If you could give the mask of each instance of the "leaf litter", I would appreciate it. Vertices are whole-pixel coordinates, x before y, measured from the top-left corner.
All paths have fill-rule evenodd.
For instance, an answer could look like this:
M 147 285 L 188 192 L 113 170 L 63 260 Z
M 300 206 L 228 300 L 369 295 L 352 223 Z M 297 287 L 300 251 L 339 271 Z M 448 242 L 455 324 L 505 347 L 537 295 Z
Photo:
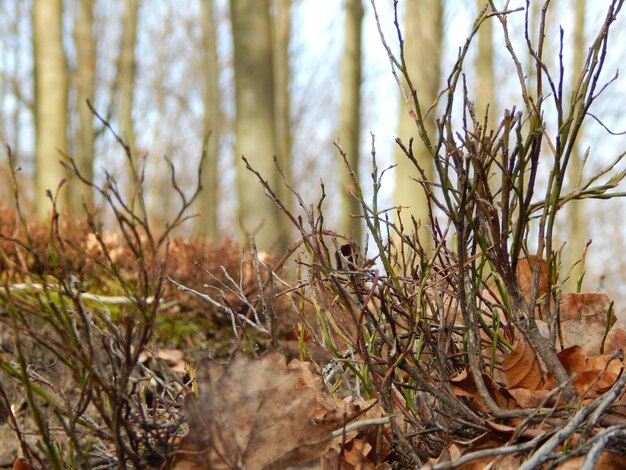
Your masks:
M 279 469 L 307 462 L 322 465 L 322 457 L 331 450 L 325 461 L 333 461 L 332 446 L 347 439 L 345 431 L 334 437 L 333 432 L 341 429 L 372 406 L 372 402 L 354 403 L 336 398 L 326 392 L 320 377 L 313 373 L 311 364 L 295 360 L 287 364 L 282 353 L 270 352 L 255 360 L 241 352 L 237 352 L 226 366 L 211 360 L 202 360 L 195 369 L 199 395 L 188 394 L 184 402 L 184 412 L 189 430 L 180 442 L 179 455 L 175 466 L 175 470 L 227 469 L 236 468 Z M 356 463 L 373 449 L 366 439 L 354 439 L 361 434 L 351 432 L 351 450 L 344 455 Z

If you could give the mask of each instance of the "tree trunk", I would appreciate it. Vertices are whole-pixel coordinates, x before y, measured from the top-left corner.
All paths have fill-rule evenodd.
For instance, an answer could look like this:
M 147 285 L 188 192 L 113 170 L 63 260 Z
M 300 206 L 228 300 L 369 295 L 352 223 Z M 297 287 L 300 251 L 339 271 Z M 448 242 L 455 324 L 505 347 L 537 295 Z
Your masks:
M 493 34 L 495 17 L 491 17 L 482 23 L 478 32 L 478 49 L 475 64 L 477 80 L 477 86 L 476 109 L 478 119 L 482 124 L 488 106 L 489 108 L 488 127 L 493 130 L 496 122 L 496 115 L 494 89 L 495 91 L 494 76 L 494 57 Z M 485 0 L 476 0 L 476 4 L 478 12 L 482 12 L 486 4 Z M 489 13 L 493 10 L 489 7 L 485 10 L 485 14 Z
M 87 104 L 87 100 L 94 103 L 95 89 L 96 47 L 93 27 L 94 21 L 93 6 L 93 0 L 80 0 L 78 6 L 78 14 L 76 20 L 74 32 L 74 38 L 77 60 L 77 67 L 75 76 L 77 97 L 76 103 L 78 119 L 77 149 L 74 157 L 79 170 L 83 176 L 89 180 L 93 180 L 93 166 L 95 134 L 93 116 Z M 80 210 L 83 201 L 89 208 L 93 208 L 93 195 L 91 189 L 73 177 L 70 187 L 73 196 L 71 202 L 74 211 Z
M 290 83 L 291 73 L 289 59 L 289 48 L 291 32 L 291 0 L 273 0 L 274 19 L 273 24 L 273 47 L 275 95 L 275 120 L 277 160 L 288 182 L 293 183 L 291 179 L 292 171 L 291 167 L 292 163 L 291 153 L 292 147 L 290 101 Z M 293 195 L 282 183 L 276 188 L 280 198 L 287 208 L 292 209 Z
M 346 0 L 345 7 L 344 46 L 341 75 L 341 88 L 342 92 L 340 112 L 340 130 L 339 134 L 341 146 L 346 153 L 352 172 L 359 175 L 359 164 L 361 96 L 360 98 L 362 75 L 362 21 L 364 12 L 361 0 Z M 342 217 L 341 230 L 343 234 L 349 236 L 360 244 L 362 240 L 362 219 L 354 217 L 362 212 L 360 203 L 353 195 L 355 191 L 355 186 L 349 170 L 341 162 L 341 177 Z
M 528 14 L 529 22 L 528 28 L 531 42 L 535 50 L 537 47 L 539 27 L 541 19 L 541 6 L 540 2 L 530 2 Z M 536 100 L 538 94 L 536 89 L 537 85 L 537 61 L 529 52 L 526 57 L 527 61 L 526 66 L 528 93 Z
M 238 180 L 239 221 L 244 232 L 254 234 L 259 249 L 280 252 L 286 247 L 286 233 L 284 227 L 284 219 L 281 215 L 278 208 L 266 195 L 256 176 L 245 168 L 240 157 L 245 156 L 253 167 L 276 189 L 280 183 L 278 174 L 273 161 L 276 150 L 275 138 L 274 85 L 269 6 L 269 0 L 230 0 L 230 9 L 234 50 L 235 92 L 236 96 L 235 139 L 235 154 Z
M 136 150 L 136 141 L 134 129 L 133 110 L 134 93 L 136 70 L 136 56 L 135 52 L 137 39 L 137 29 L 139 5 L 139 0 L 124 0 L 124 8 L 122 16 L 122 33 L 118 58 L 116 82 L 119 95 L 119 105 L 118 109 L 120 126 L 123 138 L 129 147 L 134 159 Z M 128 168 L 129 183 L 131 187 L 136 183 L 134 176 L 137 172 L 132 168 Z M 134 192 L 131 188 L 129 194 Z M 128 166 L 132 162 L 127 162 Z
M 167 87 L 171 66 L 168 62 L 169 51 L 167 47 L 160 47 L 155 52 L 156 63 L 150 75 L 153 91 L 152 110 L 159 117 L 153 121 L 150 144 L 151 150 L 156 158 L 150 159 L 150 177 L 149 183 L 144 189 L 144 195 L 147 199 L 150 217 L 152 224 L 159 229 L 164 228 L 169 218 L 172 192 L 170 191 L 171 175 L 169 166 L 163 157 L 168 157 L 176 166 L 174 144 L 169 139 L 167 129 L 168 124 Z M 161 23 L 159 31 L 164 38 L 170 37 L 174 34 L 176 29 L 173 12 L 175 7 L 167 6 L 169 12 Z
M 205 81 L 203 101 L 203 133 L 210 133 L 206 149 L 206 159 L 202 182 L 203 190 L 200 201 L 203 217 L 201 221 L 202 232 L 211 243 L 219 242 L 218 207 L 219 181 L 218 176 L 218 161 L 220 137 L 220 127 L 221 109 L 219 83 L 219 71 L 215 17 L 215 0 L 200 0 L 200 19 L 202 27 L 203 53 L 203 66 Z
M 569 234 L 568 238 L 567 261 L 572 264 L 581 259 L 589 236 L 587 217 L 585 211 L 585 201 L 572 201 L 569 205 L 568 230 Z M 572 100 L 575 100 L 578 93 L 578 82 L 584 66 L 585 56 L 587 49 L 585 45 L 585 36 L 586 0 L 575 0 L 575 13 L 574 36 L 572 66 Z M 583 158 L 579 145 L 574 145 L 568 169 L 571 188 L 577 186 L 583 172 Z M 570 278 L 566 284 L 567 290 L 576 290 L 579 279 L 584 273 L 584 266 L 580 263 L 573 268 Z M 578 142 L 582 141 L 583 129 L 581 129 L 577 138 Z
M 405 59 L 409 75 L 415 88 L 425 122 L 427 131 L 433 140 L 435 136 L 435 109 L 426 116 L 428 110 L 437 98 L 440 82 L 440 65 L 442 34 L 442 23 L 443 9 L 441 0 L 407 0 L 405 7 L 405 29 L 404 33 Z M 396 164 L 396 185 L 395 198 L 396 204 L 406 208 L 401 212 L 405 226 L 411 223 L 411 217 L 425 225 L 429 225 L 429 205 L 422 186 L 413 179 L 422 179 L 417 170 L 400 149 L 395 149 Z M 420 139 L 416 124 L 410 116 L 410 110 L 406 101 L 401 96 L 398 135 L 403 142 L 408 145 L 409 139 L 414 138 L 413 148 L 415 157 L 425 171 L 427 179 L 432 180 L 434 176 L 434 168 L 432 157 Z M 419 233 L 422 244 L 426 249 L 432 246 L 430 231 L 422 228 Z M 410 90 L 406 92 L 410 95 Z
M 67 151 L 67 111 L 68 81 L 65 54 L 62 41 L 62 0 L 35 0 L 33 14 L 33 26 L 35 77 L 35 95 L 36 109 L 35 113 L 36 137 L 35 157 L 36 161 L 36 184 L 35 201 L 38 218 L 43 219 L 50 213 L 50 205 L 46 196 L 48 189 L 54 194 L 66 173 L 59 163 L 61 156 L 58 150 Z M 68 192 L 64 190 L 58 199 L 59 209 L 66 205 Z

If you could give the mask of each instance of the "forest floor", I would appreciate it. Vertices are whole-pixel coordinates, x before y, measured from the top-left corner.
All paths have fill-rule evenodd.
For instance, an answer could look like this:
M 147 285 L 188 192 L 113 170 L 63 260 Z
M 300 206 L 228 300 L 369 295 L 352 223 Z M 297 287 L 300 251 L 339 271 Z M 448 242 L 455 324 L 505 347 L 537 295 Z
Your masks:
M 406 345 L 407 335 L 421 327 L 410 326 L 400 307 L 379 341 L 371 334 L 385 322 L 385 299 L 398 305 L 410 297 L 380 285 L 380 295 L 353 275 L 361 272 L 373 286 L 380 279 L 377 271 L 354 266 L 352 271 L 334 271 L 300 297 L 272 294 L 296 291 L 281 283 L 292 276 L 272 258 L 226 240 L 221 246 L 211 246 L 201 239 L 173 239 L 160 245 L 138 232 L 96 232 L 88 220 L 69 220 L 50 225 L 31 223 L 21 225 L 14 211 L 0 210 L 0 326 L 0 468 L 172 468 L 180 470 L 218 468 L 316 468 L 371 469 L 412 468 L 418 462 L 426 468 L 476 468 L 493 464 L 500 468 L 581 468 L 590 454 L 603 469 L 626 467 L 626 411 L 624 360 L 626 331 L 615 326 L 614 305 L 606 295 L 594 293 L 563 293 L 560 299 L 560 360 L 572 381 L 559 386 L 519 331 L 503 323 L 501 336 L 482 336 L 483 354 L 496 365 L 484 369 L 482 391 L 468 364 L 463 336 L 450 341 L 444 362 L 437 364 L 436 337 L 421 350 Z M 518 263 L 518 279 L 523 295 L 531 294 L 534 268 L 539 265 L 539 290 L 545 289 L 545 267 L 533 260 Z M 497 294 L 482 292 L 480 302 L 503 305 Z M 362 305 L 360 319 L 341 296 Z M 538 305 L 535 320 L 549 328 Z M 460 321 L 450 325 L 449 332 L 462 331 Z M 571 385 L 574 397 L 565 398 L 567 385 Z M 320 272 L 311 270 L 311 286 Z M 408 347 L 396 357 L 394 348 Z

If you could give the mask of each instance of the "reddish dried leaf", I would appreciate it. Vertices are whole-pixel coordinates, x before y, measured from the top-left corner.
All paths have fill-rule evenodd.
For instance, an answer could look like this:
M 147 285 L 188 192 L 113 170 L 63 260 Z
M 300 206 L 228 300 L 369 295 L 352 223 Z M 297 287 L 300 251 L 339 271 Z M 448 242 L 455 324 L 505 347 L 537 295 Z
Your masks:
M 485 427 L 492 430 L 497 432 L 499 434 L 504 434 L 508 436 L 512 435 L 515 432 L 516 428 L 515 426 L 511 426 L 509 425 L 488 420 L 485 423 Z
M 358 407 L 345 406 L 342 411 L 337 403 L 332 403 L 333 409 L 320 412 L 320 406 L 331 402 L 321 389 L 315 387 L 306 376 L 305 368 L 287 368 L 284 355 L 272 351 L 255 361 L 242 353 L 236 354 L 226 366 L 207 360 L 201 361 L 197 368 L 198 398 L 186 396 L 184 408 L 189 430 L 180 442 L 180 455 L 175 468 L 182 469 L 191 462 L 198 465 L 195 469 L 255 468 L 262 469 L 284 468 L 294 463 L 311 461 L 319 458 L 332 443 L 331 433 L 349 419 L 353 418 Z
M 519 467 L 521 460 L 522 459 L 505 455 L 496 457 L 492 456 L 481 457 L 471 461 L 461 466 L 454 466 L 454 468 L 465 470 L 482 470 L 486 468 L 509 469 L 514 469 Z M 421 468 L 425 469 L 431 468 L 436 464 L 452 462 L 459 459 L 463 454 L 457 445 L 453 443 L 449 447 L 445 449 L 437 459 L 429 459 L 426 465 Z M 475 450 L 470 450 L 469 454 Z
M 433 465 L 438 463 L 451 462 L 459 459 L 462 455 L 461 450 L 457 444 L 453 443 L 443 450 L 437 459 L 429 459 L 426 466 L 422 468 L 427 469 Z
M 587 398 L 600 395 L 607 391 L 613 384 L 621 372 L 623 365 L 622 361 L 613 359 L 610 363 L 608 361 L 612 358 L 608 355 L 598 355 L 589 358 L 581 346 L 572 346 L 558 353 L 559 359 L 569 374 L 574 377 L 573 383 L 580 398 Z
M 605 470 L 621 470 L 626 468 L 626 456 L 619 455 L 608 451 L 603 451 L 600 456 L 600 457 L 593 468 Z M 582 455 L 568 460 L 557 467 L 557 470 L 579 470 L 585 461 L 587 455 Z
M 532 255 L 527 258 L 518 260 L 516 271 L 517 282 L 527 303 L 531 301 L 531 293 L 533 286 L 533 270 L 538 269 L 538 284 L 537 299 L 541 299 L 541 297 L 549 293 L 551 282 L 549 282 L 547 264 L 545 260 L 536 256 Z M 535 309 L 535 317 L 546 320 L 543 312 L 543 301 Z
M 608 354 L 612 354 L 616 350 L 620 349 L 624 350 L 626 347 L 626 330 L 622 328 L 618 328 L 614 327 L 609 332 L 606 339 L 604 347 L 604 353 Z
M 491 421 L 487 421 L 485 424 L 487 428 L 502 436 L 507 442 L 513 434 L 517 433 L 519 437 L 523 437 L 529 439 L 545 434 L 545 430 L 540 429 L 533 427 L 529 427 L 527 421 L 516 418 L 507 420 L 507 424 L 498 423 Z M 493 448 L 497 446 L 497 444 L 493 444 L 488 446 L 482 445 L 475 445 L 474 448 Z M 521 433 L 519 428 L 521 424 Z
M 320 458 L 320 466 L 321 470 L 333 470 L 337 469 L 354 470 L 375 470 L 379 468 L 388 468 L 383 465 L 378 466 L 369 456 L 372 452 L 372 447 L 369 442 L 359 439 L 351 439 L 343 445 L 343 450 L 340 445 L 329 450 Z M 309 465 L 305 468 L 311 468 Z
M 518 469 L 522 462 L 522 457 L 516 456 L 511 454 L 507 454 L 496 457 L 493 462 L 489 468 L 505 470 L 511 470 Z
M 621 373 L 621 368 L 623 364 L 617 361 L 605 368 L 604 367 L 600 368 L 591 368 L 582 375 L 587 380 L 584 382 L 585 390 L 589 390 L 588 396 L 598 396 L 604 394 L 611 388 L 618 378 Z
M 353 439 L 343 447 L 343 457 L 346 462 L 356 468 L 375 468 L 375 463 L 368 458 L 368 455 L 372 449 L 371 444 L 365 440 L 357 439 Z
M 528 302 L 530 299 L 530 295 L 533 285 L 533 270 L 537 268 L 539 277 L 538 282 L 538 297 L 540 297 L 548 292 L 549 287 L 548 276 L 548 271 L 547 264 L 545 260 L 534 255 L 532 255 L 527 258 L 520 259 L 517 264 L 516 273 L 518 284 L 523 294 Z
M 458 396 L 470 397 L 470 405 L 473 410 L 481 412 L 490 412 L 490 409 L 479 393 L 468 365 L 454 377 L 450 379 L 453 392 Z M 517 408 L 515 401 L 507 391 L 494 382 L 490 376 L 483 374 L 483 379 L 490 395 L 499 406 L 504 409 L 508 409 Z
M 610 355 L 605 354 L 603 355 L 594 356 L 587 359 L 586 370 L 596 370 L 601 371 L 606 369 L 606 372 L 610 373 L 614 375 L 619 375 L 624 364 L 623 359 L 614 358 Z
M 487 375 L 483 373 L 483 379 L 491 396 L 499 407 L 503 409 L 515 409 L 519 407 L 507 389 L 501 387 L 497 384 Z M 487 405 L 485 403 L 485 409 L 488 409 Z
M 18 457 L 15 460 L 12 467 L 13 470 L 33 470 L 33 468 L 29 462 L 26 459 Z
M 452 389 L 455 395 L 465 397 L 473 397 L 476 393 L 476 387 L 473 380 L 469 375 L 469 366 L 466 366 L 458 372 L 454 377 L 450 378 Z
M 376 462 L 385 461 L 392 449 L 390 445 L 392 429 L 390 424 L 385 424 L 381 429 L 381 425 L 372 425 L 360 428 L 356 431 L 349 432 L 336 438 L 332 447 L 322 459 L 322 468 L 335 469 L 339 468 L 348 470 L 352 469 L 357 470 L 390 468 L 382 464 L 376 465 Z M 376 404 L 376 400 L 371 400 L 367 402 L 358 402 L 361 409 L 366 410 L 359 417 L 359 422 L 382 417 L 386 413 Z M 395 418 L 397 423 L 402 423 L 399 416 Z M 380 431 L 385 437 L 381 439 Z M 344 401 L 349 400 L 347 397 Z
M 533 390 L 522 388 L 516 388 L 514 389 L 510 389 L 508 390 L 520 407 L 524 409 L 539 408 L 543 403 L 545 407 L 546 396 L 549 394 L 549 390 Z
M 559 352 L 557 356 L 563 366 L 570 375 L 577 374 L 584 372 L 586 368 L 586 364 L 587 356 L 580 346 L 575 345 L 567 348 Z
M 503 376 L 508 389 L 517 388 L 523 388 L 531 390 L 537 390 L 543 387 L 543 375 L 539 361 L 533 349 L 518 335 L 513 345 L 513 349 L 510 354 L 505 357 L 502 362 Z

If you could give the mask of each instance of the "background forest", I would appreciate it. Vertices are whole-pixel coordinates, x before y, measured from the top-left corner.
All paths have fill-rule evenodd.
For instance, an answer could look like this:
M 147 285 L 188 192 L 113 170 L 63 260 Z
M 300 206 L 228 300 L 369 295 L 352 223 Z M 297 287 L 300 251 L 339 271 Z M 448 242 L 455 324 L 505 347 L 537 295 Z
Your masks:
M 622 110 L 626 81 L 619 75 L 626 35 L 621 0 L 606 1 L 308 0 L 3 0 L 0 7 L 0 137 L 7 143 L 0 173 L 0 443 L 0 468 L 266 468 L 472 468 L 476 462 L 500 468 L 593 468 L 595 464 L 624 468 L 626 427 L 626 317 L 624 201 L 626 125 Z
M 282 185 L 271 158 L 275 155 L 289 182 L 310 202 L 318 196 L 320 178 L 327 188 L 328 226 L 362 240 L 362 224 L 348 214 L 358 212 L 357 202 L 348 194 L 351 182 L 333 142 L 339 142 L 359 174 L 369 177 L 371 134 L 375 134 L 380 165 L 398 164 L 388 177 L 382 194 L 385 206 L 403 205 L 405 215 L 425 219 L 422 189 L 412 179 L 418 174 L 392 141 L 399 136 L 405 141 L 417 132 L 403 96 L 389 71 L 389 63 L 380 40 L 369 1 L 342 1 L 276 0 L 190 1 L 6 0 L 1 3 L 0 137 L 10 146 L 19 167 L 26 204 L 44 218 L 51 206 L 44 191 L 55 188 L 66 174 L 58 162 L 64 154 L 74 157 L 85 176 L 101 182 L 108 170 L 124 188 L 133 184 L 123 151 L 85 104 L 87 99 L 129 145 L 137 168 L 145 173 L 148 211 L 157 224 L 178 210 L 169 183 L 167 157 L 175 167 L 183 188 L 190 187 L 208 133 L 203 190 L 195 208 L 202 215 L 193 222 L 195 231 L 215 241 L 254 232 L 262 250 L 280 252 L 287 245 L 290 227 L 239 158 L 243 155 L 279 189 Z M 434 103 L 459 48 L 484 5 L 483 1 L 432 0 L 400 2 L 399 21 L 406 35 L 406 59 L 422 102 Z M 621 305 L 626 293 L 614 274 L 624 271 L 626 261 L 607 248 L 625 244 L 620 214 L 625 212 L 621 200 L 598 207 L 589 202 L 573 204 L 568 223 L 558 227 L 558 243 L 568 242 L 569 264 L 579 258 L 588 239 L 593 239 L 588 256 L 587 288 L 608 290 Z M 494 123 L 516 104 L 516 84 L 508 82 L 514 67 L 502 46 L 502 30 L 491 19 L 485 23 L 471 49 L 467 69 L 471 97 L 481 114 L 490 102 L 489 121 Z M 602 5 L 584 0 L 560 0 L 552 5 L 547 20 L 547 67 L 558 68 L 558 28 L 563 28 L 563 61 L 567 71 L 580 69 L 592 30 L 602 21 Z M 591 173 L 605 162 L 604 156 L 624 139 L 610 134 L 597 122 L 588 121 L 578 142 L 573 173 Z M 620 76 L 594 106 L 608 128 L 618 133 L 626 125 L 620 105 L 626 84 Z M 78 211 L 84 202 L 99 207 L 103 202 L 74 177 L 59 194 L 59 202 Z M 393 34 L 392 2 L 379 3 L 382 30 Z M 5 158 L 2 167 L 2 201 L 11 205 L 10 174 Z M 614 74 L 623 60 L 619 51 L 608 58 L 607 75 Z M 524 13 L 520 12 L 509 19 L 513 33 L 523 31 Z M 530 2 L 531 24 L 537 24 L 541 2 Z M 618 44 L 626 33 L 620 19 L 614 34 Z M 582 171 L 586 148 L 593 142 L 593 149 Z M 511 10 L 525 4 L 521 1 L 507 3 Z M 566 75 L 565 90 L 574 86 Z M 573 176 L 567 187 L 574 187 L 577 180 Z M 512 34 L 521 43 L 523 34 Z M 292 202 L 288 192 L 280 195 Z

